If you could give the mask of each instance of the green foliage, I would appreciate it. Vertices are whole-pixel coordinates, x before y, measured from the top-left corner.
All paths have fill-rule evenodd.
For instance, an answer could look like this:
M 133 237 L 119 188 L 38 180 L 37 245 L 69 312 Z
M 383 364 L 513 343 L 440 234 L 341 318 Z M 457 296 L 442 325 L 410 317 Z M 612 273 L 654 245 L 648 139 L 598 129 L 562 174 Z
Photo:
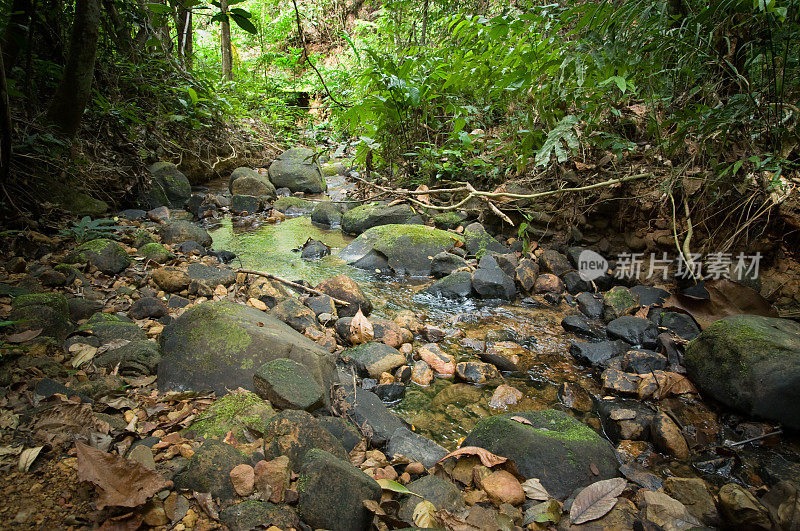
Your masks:
M 118 232 L 122 227 L 118 225 L 116 220 L 110 219 L 97 219 L 93 220 L 88 216 L 84 216 L 81 220 L 73 222 L 70 226 L 62 230 L 60 234 L 65 237 L 71 238 L 80 243 L 100 238 L 114 238 Z

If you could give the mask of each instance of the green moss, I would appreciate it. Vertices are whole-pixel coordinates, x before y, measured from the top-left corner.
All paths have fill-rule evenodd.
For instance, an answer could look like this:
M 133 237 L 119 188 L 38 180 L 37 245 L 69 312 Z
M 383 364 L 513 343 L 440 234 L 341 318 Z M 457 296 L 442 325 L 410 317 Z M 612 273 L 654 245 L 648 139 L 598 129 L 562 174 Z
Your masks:
M 205 437 L 223 437 L 230 431 L 234 431 L 234 436 L 241 439 L 243 435 L 243 428 L 247 427 L 263 433 L 266 429 L 275 412 L 269 402 L 263 400 L 254 393 L 250 392 L 235 392 L 224 396 L 215 401 L 206 411 L 202 413 L 190 427 L 190 429 Z
M 146 244 L 139 248 L 139 254 L 148 259 L 159 263 L 163 263 L 174 257 L 163 245 L 155 242 L 151 242 Z
M 109 239 L 101 238 L 99 239 L 91 240 L 79 246 L 76 250 L 76 252 L 80 252 L 89 251 L 99 254 L 110 245 L 116 245 L 115 241 Z
M 296 197 L 290 196 L 288 197 L 282 197 L 276 200 L 273 204 L 273 208 L 274 208 L 280 211 L 284 211 L 290 208 L 296 208 L 300 209 L 309 208 L 309 209 L 313 207 L 313 205 L 310 201 Z
M 437 214 L 432 217 L 432 219 L 436 227 L 444 229 L 454 229 L 462 223 L 464 219 L 463 215 L 457 212 L 450 211 Z
M 196 322 L 202 323 L 203 327 L 193 326 L 188 333 L 190 342 L 196 342 L 204 344 L 209 352 L 220 351 L 232 356 L 243 351 L 250 345 L 252 338 L 234 319 L 235 314 L 233 308 L 222 304 L 210 304 L 196 306 L 192 311 L 191 317 Z
M 381 206 L 377 203 L 368 203 L 354 208 L 344 213 L 343 218 L 343 223 L 345 218 L 349 220 L 356 220 L 363 221 L 371 214 Z
M 47 293 L 36 293 L 20 295 L 14 299 L 12 305 L 14 309 L 17 309 L 30 306 L 44 306 L 49 307 L 64 315 L 69 314 L 69 307 L 66 297 L 60 293 L 49 292 Z
M 430 244 L 440 246 L 445 246 L 449 245 L 454 246 L 456 241 L 463 242 L 463 237 L 459 235 L 438 229 L 432 229 L 423 225 L 407 224 L 391 224 L 373 227 L 369 229 L 364 234 L 376 239 L 379 243 L 375 247 L 379 252 L 383 248 L 394 247 L 401 244 L 414 245 L 419 245 Z
M 144 229 L 138 229 L 135 233 L 133 237 L 134 239 L 133 243 L 136 248 L 141 250 L 145 246 L 151 243 L 157 242 L 152 233 Z

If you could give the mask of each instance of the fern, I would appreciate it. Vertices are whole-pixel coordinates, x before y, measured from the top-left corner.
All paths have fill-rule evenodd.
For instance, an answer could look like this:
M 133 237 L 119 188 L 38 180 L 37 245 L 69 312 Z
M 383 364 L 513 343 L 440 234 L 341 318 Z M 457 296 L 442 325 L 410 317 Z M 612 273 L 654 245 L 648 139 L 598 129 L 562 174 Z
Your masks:
M 551 157 L 554 153 L 558 162 L 565 162 L 568 158 L 570 154 L 578 149 L 579 145 L 576 127 L 579 120 L 577 116 L 573 115 L 567 115 L 549 132 L 545 141 L 541 148 L 535 154 L 535 167 L 546 166 L 549 162 Z

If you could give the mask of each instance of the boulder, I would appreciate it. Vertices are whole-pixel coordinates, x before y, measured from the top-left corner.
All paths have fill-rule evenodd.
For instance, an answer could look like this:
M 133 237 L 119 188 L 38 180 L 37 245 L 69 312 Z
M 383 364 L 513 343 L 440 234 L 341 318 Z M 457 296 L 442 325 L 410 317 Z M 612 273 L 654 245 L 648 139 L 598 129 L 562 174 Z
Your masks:
M 270 361 L 260 367 L 254 375 L 254 386 L 256 394 L 280 409 L 300 409 L 310 411 L 321 406 L 323 402 L 323 390 L 314 378 L 306 366 L 287 358 L 279 358 Z
M 167 162 L 156 162 L 148 168 L 151 178 L 151 189 L 142 196 L 142 203 L 148 210 L 160 206 L 166 206 L 170 208 L 182 208 L 191 195 L 191 185 L 188 179 L 174 164 Z
M 508 253 L 510 250 L 486 232 L 486 229 L 479 223 L 475 222 L 465 227 L 464 233 L 464 242 L 468 253 L 480 257 L 487 253 L 495 252 L 503 254 Z
M 494 365 L 487 363 L 476 361 L 457 362 L 455 373 L 460 379 L 473 384 L 484 384 L 491 380 L 502 378 L 500 373 Z
M 323 450 L 341 459 L 347 459 L 348 455 L 341 442 L 330 432 L 323 427 L 318 420 L 306 411 L 298 410 L 285 410 L 273 417 L 264 431 L 264 455 L 266 460 L 272 460 L 284 455 L 289 458 L 293 470 L 297 470 L 302 464 L 308 452 L 315 449 Z
M 168 266 L 159 268 L 152 273 L 153 282 L 160 288 L 167 292 L 172 293 L 179 292 L 188 288 L 191 280 L 184 270 L 177 268 Z
M 171 244 L 176 244 L 188 241 L 193 241 L 204 247 L 209 247 L 212 243 L 212 239 L 206 230 L 192 222 L 183 220 L 168 222 L 160 228 L 159 233 L 164 243 Z
M 357 267 L 373 269 L 376 258 L 385 260 L 389 270 L 397 275 L 421 276 L 426 277 L 430 275 L 432 257 L 441 252 L 449 251 L 454 248 L 457 241 L 461 241 L 461 236 L 437 229 L 433 229 L 420 225 L 407 225 L 389 224 L 370 228 L 360 235 L 339 253 L 339 256 L 349 264 Z
M 621 363 L 622 370 L 633 373 L 642 374 L 649 374 L 653 371 L 660 371 L 666 369 L 668 361 L 666 356 L 652 350 L 640 349 L 630 350 L 624 354 Z
M 265 198 L 269 201 L 276 200 L 276 193 L 275 186 L 270 182 L 269 178 L 250 168 L 241 167 L 235 169 L 232 173 L 229 182 L 229 191 L 234 195 L 245 195 Z
M 330 247 L 321 241 L 309 239 L 303 246 L 301 250 L 301 258 L 305 260 L 314 260 L 321 259 L 322 257 L 330 255 Z
M 138 250 L 138 254 L 148 260 L 160 264 L 162 264 L 174 258 L 174 255 L 168 251 L 160 243 L 153 242 L 142 245 Z
M 351 385 L 348 389 L 339 389 L 338 407 L 355 425 L 359 427 L 366 438 L 375 446 L 382 446 L 386 444 L 397 429 L 405 426 L 404 422 L 387 409 L 379 397 L 372 392 L 359 389 L 353 389 Z
M 412 523 L 414 510 L 420 501 L 425 500 L 433 504 L 437 510 L 445 510 L 451 513 L 460 513 L 465 507 L 463 496 L 459 488 L 450 481 L 434 475 L 426 475 L 407 484 L 407 488 L 417 496 L 407 495 L 400 499 L 401 506 L 397 516 L 405 522 Z
M 554 250 L 548 249 L 542 252 L 538 257 L 538 263 L 542 272 L 546 273 L 550 273 L 560 277 L 569 271 L 573 269 L 566 256 Z
M 448 298 L 456 298 L 467 297 L 472 294 L 472 274 L 468 271 L 456 271 L 443 278 L 438 280 L 426 288 L 425 292 L 437 296 Z
M 630 345 L 623 341 L 619 340 L 613 340 L 609 341 L 602 341 L 594 343 L 582 342 L 575 341 L 571 342 L 569 349 L 570 354 L 581 362 L 593 366 L 607 366 L 609 361 L 613 358 L 621 355 L 629 350 Z
M 58 340 L 63 340 L 74 328 L 70 320 L 69 305 L 65 295 L 58 293 L 35 293 L 19 295 L 12 301 L 12 309 L 9 320 L 14 321 L 20 321 L 14 324 L 15 331 L 20 332 L 41 329 L 44 336 L 52 337 Z
M 93 218 L 98 218 L 108 211 L 109 207 L 106 202 L 74 189 L 70 189 L 59 192 L 54 198 L 63 209 L 79 217 L 85 216 L 89 216 Z
M 247 463 L 249 458 L 231 445 L 218 440 L 207 439 L 195 452 L 191 458 L 187 467 L 175 476 L 174 481 L 175 487 L 179 489 L 187 489 L 194 492 L 209 493 L 214 497 L 223 500 L 229 500 L 237 497 L 230 479 L 230 471 L 238 465 Z
M 191 280 L 201 281 L 213 287 L 221 284 L 227 287 L 235 283 L 237 276 L 237 272 L 231 269 L 208 266 L 195 262 L 188 265 L 187 270 L 187 274 Z
M 343 214 L 341 220 L 342 231 L 349 234 L 358 235 L 370 228 L 377 226 L 393 224 L 424 224 L 421 216 L 407 203 L 389 206 L 378 203 L 369 203 L 352 209 Z
M 354 361 L 359 372 L 359 374 L 373 378 L 378 379 L 383 372 L 390 372 L 406 363 L 406 357 L 396 349 L 383 343 L 375 342 L 369 342 L 345 350 L 339 355 L 343 358 L 349 357 Z
M 413 461 L 420 462 L 427 468 L 432 467 L 448 453 L 446 449 L 433 441 L 423 436 L 404 427 L 397 429 L 391 437 L 387 445 L 386 452 L 387 457 L 392 459 L 396 456 L 404 456 Z
M 93 363 L 98 367 L 105 367 L 111 370 L 116 370 L 120 375 L 129 377 L 146 376 L 154 374 L 161 359 L 161 353 L 157 344 L 153 341 L 141 340 L 135 340 L 117 348 L 106 352 L 94 358 Z
M 265 401 L 253 392 L 238 390 L 229 393 L 216 399 L 205 411 L 198 415 L 194 422 L 190 425 L 190 429 L 198 435 L 205 438 L 215 437 L 223 440 L 229 432 L 239 441 L 245 440 L 245 429 L 250 433 L 262 433 L 266 431 L 270 421 L 276 414 L 270 403 Z
M 539 274 L 539 266 L 535 261 L 528 258 L 524 258 L 519 261 L 519 263 L 515 269 L 515 278 L 518 285 L 519 285 L 523 292 L 529 293 L 533 291 L 536 280 Z
M 627 315 L 615 319 L 608 323 L 607 328 L 607 332 L 610 338 L 619 339 L 623 340 L 632 345 L 647 348 L 655 348 L 658 342 L 658 329 L 654 322 L 647 319 Z
M 472 286 L 475 292 L 482 298 L 493 299 L 512 300 L 516 294 L 516 286 L 514 280 L 505 273 L 495 262 L 495 267 L 479 267 L 472 275 Z
M 576 300 L 579 309 L 584 315 L 590 319 L 597 319 L 601 317 L 603 312 L 603 303 L 602 299 L 588 292 L 583 292 L 576 295 Z
M 374 514 L 363 505 L 364 500 L 380 501 L 382 490 L 378 483 L 345 459 L 341 459 L 325 451 L 314 449 L 309 452 L 300 470 L 298 485 L 298 511 L 305 522 L 316 529 L 366 530 L 370 527 Z
M 276 505 L 272 503 L 253 500 L 245 500 L 240 503 L 228 506 L 219 513 L 219 520 L 226 526 L 229 531 L 251 531 L 257 529 L 266 529 L 272 527 L 283 529 L 295 529 L 300 528 L 299 518 L 291 507 Z
M 307 200 L 298 197 L 291 196 L 287 197 L 282 197 L 275 201 L 272 206 L 275 209 L 289 217 L 295 217 L 308 214 L 313 210 L 314 204 Z
M 726 405 L 745 414 L 772 420 L 794 429 L 800 428 L 800 410 L 797 406 L 800 396 L 800 324 L 789 320 L 751 315 L 737 315 L 723 318 L 711 324 L 687 346 L 685 357 L 685 364 L 691 379 L 701 390 Z
M 262 202 L 258 197 L 250 195 L 244 195 L 238 194 L 232 196 L 230 208 L 231 212 L 238 215 L 245 214 L 253 214 L 259 212 L 262 208 Z
M 107 313 L 97 313 L 88 319 L 86 323 L 78 328 L 78 331 L 84 332 L 84 335 L 90 335 L 98 340 L 101 345 L 120 340 L 134 341 L 147 339 L 145 332 L 138 326 L 134 323 L 130 322 L 129 318 Z
M 329 416 L 327 417 L 320 417 L 317 419 L 321 426 L 328 431 L 341 442 L 346 451 L 350 452 L 361 442 L 362 438 L 358 429 L 345 419 L 340 417 Z
M 577 315 L 570 315 L 563 318 L 561 324 L 564 329 L 577 335 L 589 338 L 604 339 L 606 334 L 604 330 L 593 325 L 584 317 Z
M 638 295 L 632 293 L 629 289 L 622 286 L 615 286 L 603 294 L 603 316 L 606 321 L 611 321 L 619 317 L 632 314 L 640 307 L 639 302 Z
M 276 304 L 269 312 L 270 315 L 287 324 L 297 331 L 303 333 L 308 329 L 314 329 L 318 328 L 318 323 L 316 315 L 312 310 L 303 304 L 297 298 L 288 298 Z
M 344 204 L 331 201 L 323 201 L 316 204 L 311 213 L 311 219 L 312 223 L 328 228 L 336 228 L 340 227 L 343 214 L 345 210 Z
M 227 301 L 204 303 L 190 308 L 164 329 L 160 338 L 164 358 L 159 366 L 158 383 L 162 390 L 210 389 L 224 395 L 226 388 L 251 387 L 255 370 L 268 361 L 279 358 L 289 358 L 306 366 L 327 395 L 334 377 L 334 366 L 325 350 L 281 321 L 256 309 Z
M 659 315 L 659 326 L 665 328 L 674 334 L 683 339 L 690 341 L 696 338 L 701 332 L 700 328 L 691 316 L 686 314 L 673 312 L 661 312 Z
M 305 148 L 293 148 L 285 151 L 272 162 L 268 169 L 269 179 L 276 188 L 288 188 L 292 193 L 301 192 L 312 194 L 319 194 L 327 191 L 327 185 L 322 175 L 320 167 L 313 150 Z
M 526 478 L 537 478 L 553 497 L 563 500 L 577 488 L 586 486 L 599 480 L 616 477 L 618 465 L 614 450 L 610 443 L 586 426 L 563 412 L 552 410 L 543 410 L 503 414 L 482 419 L 464 440 L 461 446 L 478 446 L 501 456 L 513 459 L 519 472 Z M 511 419 L 515 416 L 525 418 L 531 425 Z M 600 473 L 594 475 L 593 469 Z
M 467 266 L 466 260 L 460 256 L 451 253 L 443 252 L 433 256 L 431 267 L 431 275 L 435 278 L 442 278 L 452 273 L 456 270 Z
M 78 246 L 66 259 L 66 263 L 88 263 L 96 267 L 104 273 L 111 275 L 118 274 L 129 266 L 131 261 L 125 249 L 118 243 L 112 240 L 102 238 L 89 241 Z
M 333 298 L 352 303 L 347 306 L 336 304 L 337 312 L 340 317 L 351 317 L 355 315 L 359 308 L 366 317 L 372 312 L 373 307 L 371 302 L 367 295 L 363 292 L 356 282 L 345 275 L 340 275 L 323 280 L 316 287 L 317 290 Z

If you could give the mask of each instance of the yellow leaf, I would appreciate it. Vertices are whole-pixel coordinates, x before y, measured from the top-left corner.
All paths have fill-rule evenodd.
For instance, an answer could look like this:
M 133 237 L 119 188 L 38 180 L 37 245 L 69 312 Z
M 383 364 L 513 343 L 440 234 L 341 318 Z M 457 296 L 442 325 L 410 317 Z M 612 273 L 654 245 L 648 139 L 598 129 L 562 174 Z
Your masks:
M 374 337 L 374 332 L 372 324 L 369 321 L 363 314 L 360 308 L 359 309 L 352 319 L 350 326 L 351 336 L 351 343 L 356 345 L 372 341 Z
M 434 505 L 429 501 L 423 500 L 417 504 L 412 514 L 412 518 L 414 525 L 420 528 L 435 528 L 439 526 L 434 516 L 436 509 Z

